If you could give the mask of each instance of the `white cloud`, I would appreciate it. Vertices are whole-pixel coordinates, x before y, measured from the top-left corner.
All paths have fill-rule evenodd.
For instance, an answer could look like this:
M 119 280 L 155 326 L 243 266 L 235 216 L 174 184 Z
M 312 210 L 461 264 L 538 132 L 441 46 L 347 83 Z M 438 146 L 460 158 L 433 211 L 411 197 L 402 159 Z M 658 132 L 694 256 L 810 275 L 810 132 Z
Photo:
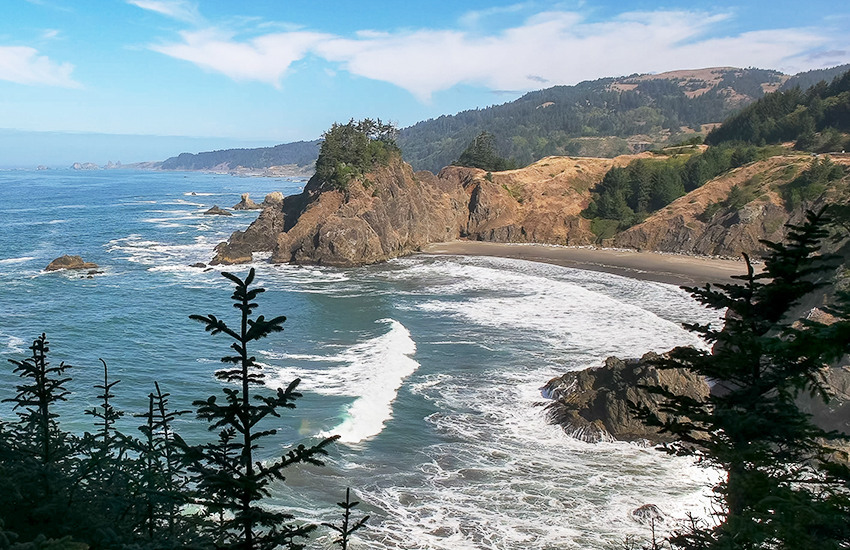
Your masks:
M 134 5 L 140 8 L 152 11 L 168 17 L 192 23 L 198 22 L 201 18 L 196 5 L 186 0 L 127 0 L 128 4 Z
M 62 87 L 79 88 L 79 84 L 70 77 L 75 66 L 69 63 L 58 64 L 52 61 L 46 56 L 38 55 L 38 51 L 33 48 L 20 46 L 0 46 L 0 79 L 17 83 L 30 85 L 39 84 Z
M 267 34 L 245 42 L 234 41 L 231 36 L 212 29 L 181 33 L 183 43 L 152 46 L 154 50 L 172 57 L 189 61 L 205 69 L 222 73 L 235 80 L 251 80 L 263 82 L 278 86 L 290 65 L 303 57 L 321 40 L 327 39 L 328 35 L 306 32 L 296 32 Z
M 573 84 L 582 80 L 634 73 L 717 66 L 752 66 L 790 70 L 811 68 L 810 53 L 825 50 L 850 50 L 848 40 L 841 35 L 835 39 L 822 29 L 783 29 L 749 32 L 727 37 L 707 37 L 730 15 L 680 11 L 630 12 L 604 22 L 588 22 L 577 12 L 553 11 L 536 14 L 518 26 L 487 35 L 467 30 L 443 30 L 425 29 L 401 32 L 362 31 L 350 38 L 305 31 L 270 33 L 243 42 L 212 30 L 182 33 L 183 43 L 153 47 L 156 51 L 194 63 L 237 80 L 256 80 L 278 86 L 291 64 L 311 53 L 337 64 L 349 73 L 399 86 L 425 103 L 435 93 L 463 83 L 497 90 L 521 91 L 560 84 Z M 466 16 L 471 22 L 489 13 L 472 12 Z M 504 9 L 521 9 L 520 4 Z
M 487 9 L 475 11 L 470 11 L 461 16 L 459 20 L 460 23 L 465 26 L 473 26 L 478 25 L 481 20 L 496 15 L 511 13 L 516 13 L 530 7 L 531 3 L 520 3 L 507 6 L 492 7 Z

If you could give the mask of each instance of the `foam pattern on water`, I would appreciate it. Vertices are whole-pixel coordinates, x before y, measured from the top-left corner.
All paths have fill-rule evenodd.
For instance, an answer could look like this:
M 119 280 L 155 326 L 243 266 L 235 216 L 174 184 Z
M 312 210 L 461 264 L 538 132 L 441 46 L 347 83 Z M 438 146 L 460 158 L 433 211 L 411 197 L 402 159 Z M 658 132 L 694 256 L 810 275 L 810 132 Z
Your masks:
M 342 443 L 357 443 L 381 433 L 385 423 L 392 415 L 392 404 L 403 381 L 420 366 L 412 357 L 417 348 L 407 329 L 400 323 L 392 319 L 382 319 L 376 322 L 388 324 L 390 328 L 386 333 L 354 345 L 337 354 L 325 356 L 295 355 L 265 353 L 269 357 L 275 359 L 296 359 L 304 361 L 337 363 L 342 365 L 336 368 L 314 369 L 279 368 L 268 379 L 268 385 L 273 388 L 284 386 L 293 378 L 301 378 L 305 384 L 321 395 L 354 396 L 356 398 L 346 409 L 343 422 L 320 436 L 339 435 Z

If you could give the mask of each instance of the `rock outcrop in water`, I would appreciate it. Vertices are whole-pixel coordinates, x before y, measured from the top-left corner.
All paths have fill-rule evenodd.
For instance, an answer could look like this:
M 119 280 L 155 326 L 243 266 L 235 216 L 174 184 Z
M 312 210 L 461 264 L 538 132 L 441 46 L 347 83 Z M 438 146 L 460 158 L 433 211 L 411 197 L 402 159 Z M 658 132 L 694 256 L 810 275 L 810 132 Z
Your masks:
M 223 209 L 216 205 L 204 212 L 204 215 L 212 215 L 233 216 L 229 211 Z
M 567 373 L 548 382 L 542 389 L 544 396 L 554 400 L 547 407 L 547 414 L 551 422 L 562 426 L 569 435 L 585 441 L 594 442 L 609 440 L 639 441 L 644 440 L 654 443 L 673 441 L 668 434 L 659 434 L 657 429 L 645 425 L 632 414 L 629 404 L 645 405 L 656 412 L 663 399 L 645 390 L 641 386 L 667 386 L 671 391 L 699 400 L 705 400 L 709 394 L 709 387 L 704 378 L 695 375 L 684 369 L 657 369 L 652 363 L 659 355 L 649 352 L 640 359 L 621 360 L 615 357 L 609 357 L 602 367 Z M 658 413 L 660 418 L 664 419 L 663 413 Z
M 52 261 L 45 269 L 45 271 L 54 271 L 64 269 L 71 269 L 75 270 L 80 269 L 95 269 L 99 267 L 96 263 L 84 261 L 81 256 L 75 255 L 64 255 Z
M 386 166 L 377 167 L 362 180 L 352 180 L 343 191 L 312 179 L 302 193 L 277 200 L 267 195 L 262 213 L 248 229 L 234 233 L 228 241 L 217 246 L 213 264 L 250 262 L 252 252 L 272 252 L 271 262 L 279 263 L 313 264 L 345 267 L 373 263 L 414 252 L 426 244 L 463 238 L 499 242 L 532 242 L 566 245 L 589 245 L 594 239 L 588 221 L 578 215 L 590 199 L 589 189 L 611 166 L 627 164 L 634 156 L 613 159 L 574 159 L 567 157 L 549 157 L 523 169 L 491 174 L 479 169 L 449 166 L 436 175 L 429 172 L 415 172 L 397 157 Z
M 232 207 L 235 210 L 258 210 L 263 208 L 263 205 L 255 203 L 249 196 L 249 193 L 242 193 L 240 202 Z

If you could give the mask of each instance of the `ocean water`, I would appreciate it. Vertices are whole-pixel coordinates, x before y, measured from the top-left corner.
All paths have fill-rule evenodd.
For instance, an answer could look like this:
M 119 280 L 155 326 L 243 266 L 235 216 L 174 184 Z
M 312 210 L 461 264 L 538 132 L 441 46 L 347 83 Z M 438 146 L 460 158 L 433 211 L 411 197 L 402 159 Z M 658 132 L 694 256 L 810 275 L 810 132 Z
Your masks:
M 268 290 L 259 299 L 261 315 L 286 315 L 285 331 L 259 342 L 253 350 L 264 365 L 269 388 L 301 378 L 299 408 L 271 424 L 279 433 L 262 451 L 268 458 L 294 444 L 314 442 L 329 434 L 341 435 L 324 468 L 292 468 L 285 483 L 275 487 L 272 502 L 309 521 L 332 521 L 347 486 L 372 518 L 355 543 L 360 548 L 438 549 L 617 548 L 626 535 L 648 538 L 649 530 L 630 515 L 639 506 L 652 502 L 672 519 L 706 514 L 713 473 L 646 447 L 619 442 L 592 444 L 576 441 L 545 421 L 540 386 L 559 373 L 598 365 L 608 356 L 628 357 L 701 342 L 679 326 L 684 320 L 706 322 L 717 319 L 674 286 L 509 259 L 418 255 L 353 270 L 271 265 L 257 258 L 257 282 Z M 117 385 L 115 405 L 127 412 L 121 429 L 135 433 L 134 413 L 143 412 L 155 380 L 170 394 L 173 408 L 189 409 L 192 401 L 221 393 L 214 374 L 230 342 L 207 334 L 189 314 L 235 315 L 223 269 L 244 276 L 249 266 L 208 269 L 189 267 L 210 260 L 215 245 L 252 221 L 257 212 L 237 212 L 231 217 L 202 215 L 213 204 L 230 208 L 244 191 L 258 201 L 268 192 L 297 193 L 304 182 L 218 175 L 121 171 L 0 172 L 0 359 L 23 358 L 32 339 L 45 331 L 51 344 L 51 361 L 72 364 L 72 393 L 60 419 L 67 430 L 92 430 L 82 411 L 93 406 L 104 358 Z M 51 260 L 63 254 L 77 254 L 100 265 L 99 273 L 42 271 Z M 177 429 L 188 439 L 199 442 L 214 436 L 186 414 Z M 0 369 L 0 398 L 12 397 L 15 381 L 10 365 Z M 322 534 L 310 547 L 330 547 L 330 537 Z M 12 416 L 8 409 L 0 407 L 0 419 Z

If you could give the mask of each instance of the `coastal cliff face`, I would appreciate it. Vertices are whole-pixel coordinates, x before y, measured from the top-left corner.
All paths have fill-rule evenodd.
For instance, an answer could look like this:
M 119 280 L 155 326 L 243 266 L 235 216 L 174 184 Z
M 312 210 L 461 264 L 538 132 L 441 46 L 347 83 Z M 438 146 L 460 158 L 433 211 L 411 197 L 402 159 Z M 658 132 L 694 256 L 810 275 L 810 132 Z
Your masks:
M 500 242 L 532 242 L 566 245 L 591 244 L 595 239 L 586 220 L 579 215 L 590 199 L 589 189 L 613 166 L 625 165 L 636 156 L 626 156 L 613 159 L 572 159 L 568 157 L 550 157 L 523 169 L 491 174 L 479 169 L 449 166 L 436 175 L 429 172 L 415 172 L 397 156 L 386 166 L 377 167 L 363 178 L 351 180 L 344 190 L 311 181 L 301 194 L 273 200 L 267 197 L 259 217 L 244 231 L 236 231 L 227 242 L 218 245 L 212 265 L 251 262 L 253 252 L 271 252 L 271 262 L 347 267 L 383 261 L 413 252 L 430 243 L 450 241 L 460 238 Z
M 301 195 L 267 197 L 257 220 L 246 231 L 238 231 L 218 246 L 212 264 L 249 263 L 253 252 L 271 252 L 273 262 L 347 267 L 379 262 L 416 251 L 425 245 L 459 239 L 507 243 L 533 243 L 573 246 L 592 245 L 694 255 L 740 257 L 742 252 L 758 258 L 768 250 L 761 240 L 782 241 L 787 225 L 802 223 L 807 209 L 816 209 L 827 201 L 835 201 L 847 194 L 847 178 L 816 199 L 789 207 L 783 194 L 784 187 L 809 166 L 812 157 L 791 153 L 753 162 L 722 175 L 658 211 L 642 222 L 600 243 L 591 230 L 591 222 L 579 215 L 591 201 L 591 192 L 611 167 L 626 165 L 634 159 L 653 157 L 648 153 L 606 159 L 594 158 L 548 157 L 521 169 L 492 173 L 473 168 L 446 166 L 437 176 L 427 172 L 415 172 L 398 157 L 340 189 L 311 180 Z M 850 165 L 849 156 L 832 156 L 837 164 Z
M 812 158 L 806 155 L 791 154 L 777 156 L 745 165 L 714 179 L 649 216 L 643 223 L 634 226 L 605 241 L 605 246 L 682 254 L 713 256 L 738 257 L 743 253 L 758 257 L 769 251 L 761 240 L 778 242 L 784 239 L 787 224 L 799 224 L 804 221 L 806 209 L 817 209 L 827 202 L 835 202 L 845 190 L 847 184 L 837 186 L 814 200 L 790 207 L 781 195 L 781 188 L 810 165 Z M 833 155 L 833 161 L 850 167 L 850 159 L 842 155 Z M 738 197 L 737 202 L 730 201 L 734 187 Z

